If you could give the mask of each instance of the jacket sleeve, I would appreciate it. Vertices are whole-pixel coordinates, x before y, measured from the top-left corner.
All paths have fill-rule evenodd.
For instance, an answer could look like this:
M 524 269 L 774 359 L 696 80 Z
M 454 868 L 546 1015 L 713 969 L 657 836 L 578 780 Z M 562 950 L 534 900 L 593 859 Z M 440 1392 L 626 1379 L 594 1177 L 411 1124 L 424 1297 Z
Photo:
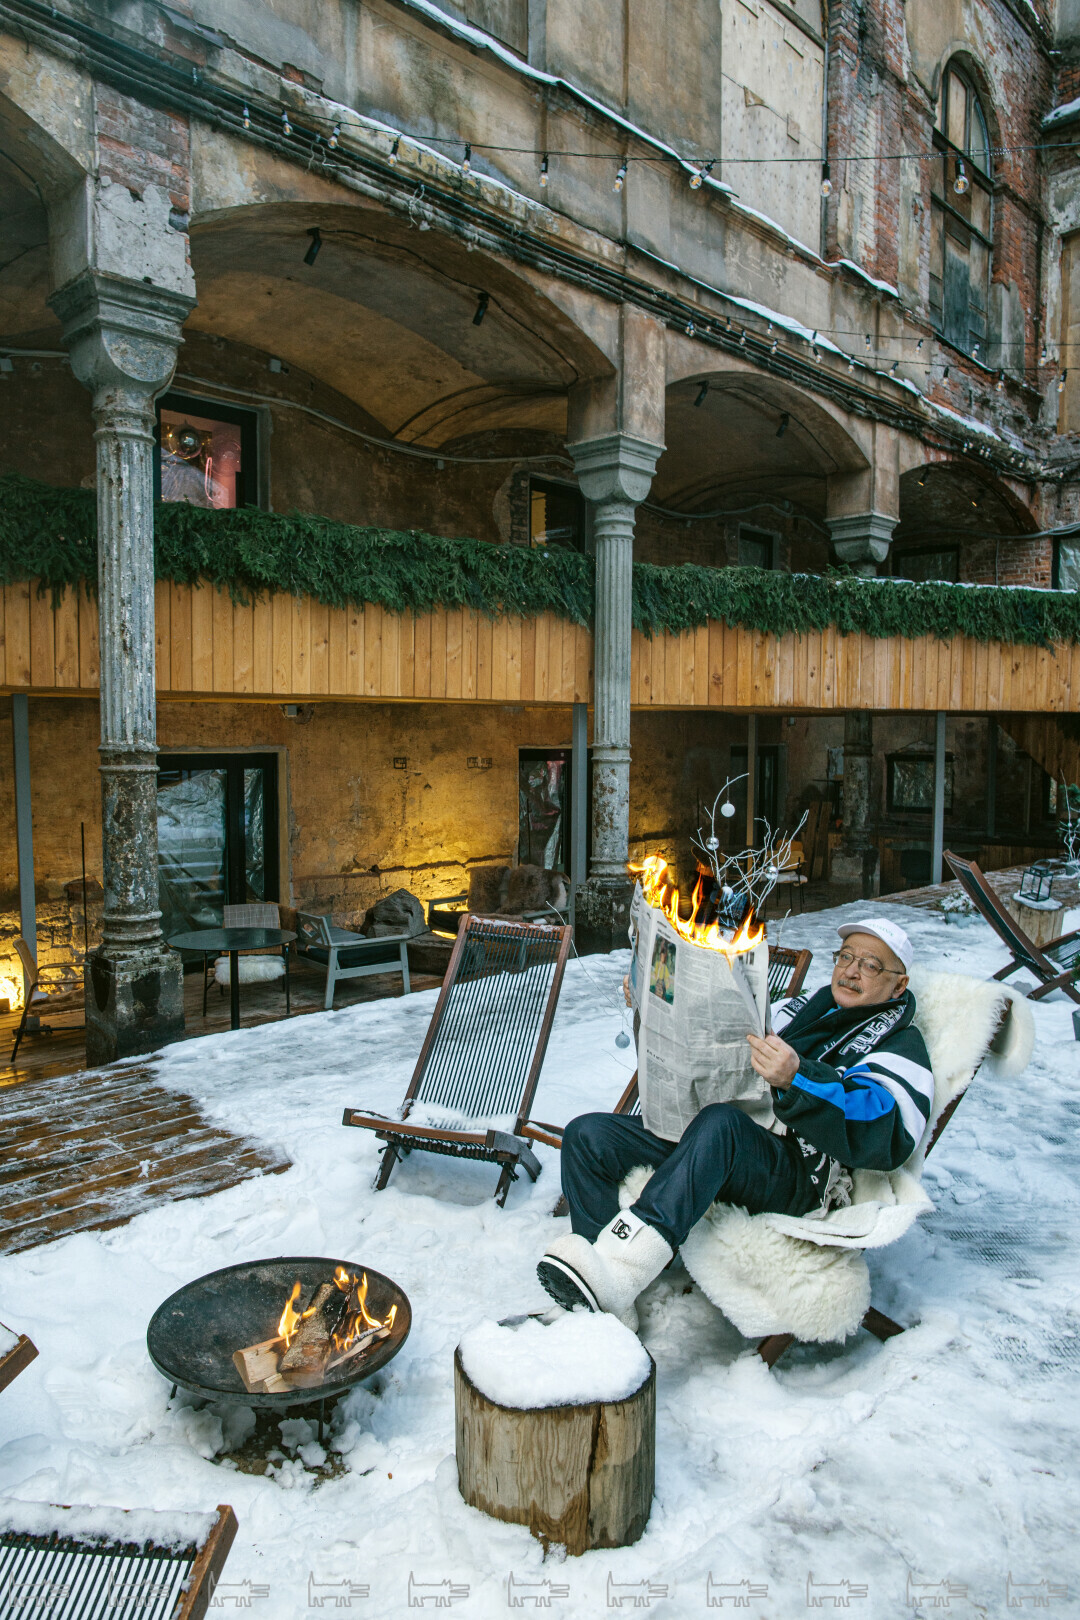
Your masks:
M 773 1093 L 775 1115 L 801 1138 L 849 1167 L 893 1171 L 906 1162 L 923 1138 L 933 1105 L 933 1078 L 922 1036 L 908 1026 L 844 1069 L 800 1056 L 799 1069 L 789 1089 Z

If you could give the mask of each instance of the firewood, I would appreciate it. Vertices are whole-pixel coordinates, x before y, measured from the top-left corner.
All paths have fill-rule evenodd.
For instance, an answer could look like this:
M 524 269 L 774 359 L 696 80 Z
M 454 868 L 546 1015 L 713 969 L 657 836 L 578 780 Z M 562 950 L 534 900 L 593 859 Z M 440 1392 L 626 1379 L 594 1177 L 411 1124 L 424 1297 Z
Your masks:
M 376 1329 L 372 1329 L 367 1331 L 343 1352 L 331 1358 L 326 1364 L 325 1371 L 328 1374 L 370 1348 L 373 1343 L 389 1336 L 390 1328 L 385 1326 Z
M 348 1297 L 334 1282 L 320 1284 L 307 1309 L 313 1312 L 302 1320 L 293 1341 L 281 1360 L 279 1371 L 284 1375 L 295 1370 L 310 1373 L 321 1369 L 330 1352 L 332 1345 L 331 1335 L 340 1323 L 347 1309 Z
M 263 1391 L 266 1380 L 277 1374 L 283 1343 L 279 1337 L 234 1352 L 232 1359 L 249 1393 L 258 1393 Z

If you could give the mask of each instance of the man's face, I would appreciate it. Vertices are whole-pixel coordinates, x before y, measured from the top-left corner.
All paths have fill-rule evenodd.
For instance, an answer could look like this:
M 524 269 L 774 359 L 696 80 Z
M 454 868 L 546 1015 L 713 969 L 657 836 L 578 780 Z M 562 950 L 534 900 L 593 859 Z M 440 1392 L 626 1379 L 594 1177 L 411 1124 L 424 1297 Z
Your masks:
M 900 962 L 886 945 L 874 935 L 856 932 L 845 936 L 840 945 L 841 959 L 835 963 L 831 984 L 834 1001 L 844 1009 L 881 1004 L 898 997 L 907 986 L 908 979 Z M 884 971 L 874 973 L 875 967 Z

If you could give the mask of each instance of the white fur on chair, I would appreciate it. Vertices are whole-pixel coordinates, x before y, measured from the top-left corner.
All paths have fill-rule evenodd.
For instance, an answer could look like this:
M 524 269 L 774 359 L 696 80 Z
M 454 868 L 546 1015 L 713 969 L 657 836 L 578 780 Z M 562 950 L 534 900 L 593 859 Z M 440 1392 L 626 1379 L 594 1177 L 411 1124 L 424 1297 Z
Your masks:
M 272 981 L 284 976 L 285 966 L 282 956 L 242 955 L 238 958 L 239 964 L 239 983 L 244 984 Z M 214 979 L 220 985 L 228 987 L 230 983 L 230 960 L 227 955 L 216 960 L 214 968 Z
M 852 1205 L 821 1218 L 794 1218 L 771 1214 L 751 1216 L 743 1209 L 715 1204 L 689 1235 L 680 1252 L 687 1269 L 709 1299 L 749 1338 L 788 1332 L 807 1342 L 841 1341 L 857 1330 L 870 1301 L 869 1274 L 862 1250 L 891 1243 L 905 1233 L 918 1216 L 934 1207 L 920 1184 L 925 1147 L 944 1108 L 969 1085 L 976 1069 L 1006 1078 L 1025 1069 L 1034 1044 L 1034 1022 L 1028 1004 L 1002 983 L 915 969 L 910 977 L 917 1004 L 916 1024 L 926 1041 L 935 1081 L 934 1110 L 922 1142 L 904 1167 L 892 1173 L 855 1171 Z M 619 1198 L 624 1207 L 633 1202 L 650 1173 L 642 1167 L 626 1178 Z

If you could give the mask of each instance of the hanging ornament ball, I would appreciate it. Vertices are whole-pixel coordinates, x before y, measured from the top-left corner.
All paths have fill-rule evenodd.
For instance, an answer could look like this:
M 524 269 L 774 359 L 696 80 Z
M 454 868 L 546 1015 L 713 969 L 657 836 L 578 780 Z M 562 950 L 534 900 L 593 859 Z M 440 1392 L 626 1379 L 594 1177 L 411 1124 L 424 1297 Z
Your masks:
M 625 1030 L 620 1030 L 615 1039 L 616 1046 L 620 1049 L 626 1049 L 630 1044 L 630 1038 Z
M 731 818 L 735 813 L 735 805 L 728 801 L 720 806 L 721 814 L 726 818 Z
M 774 865 L 770 865 L 766 871 L 766 876 L 770 879 L 776 879 L 779 875 L 778 868 Z
M 714 835 L 706 839 L 706 848 L 710 851 L 715 851 L 719 846 L 719 839 Z

